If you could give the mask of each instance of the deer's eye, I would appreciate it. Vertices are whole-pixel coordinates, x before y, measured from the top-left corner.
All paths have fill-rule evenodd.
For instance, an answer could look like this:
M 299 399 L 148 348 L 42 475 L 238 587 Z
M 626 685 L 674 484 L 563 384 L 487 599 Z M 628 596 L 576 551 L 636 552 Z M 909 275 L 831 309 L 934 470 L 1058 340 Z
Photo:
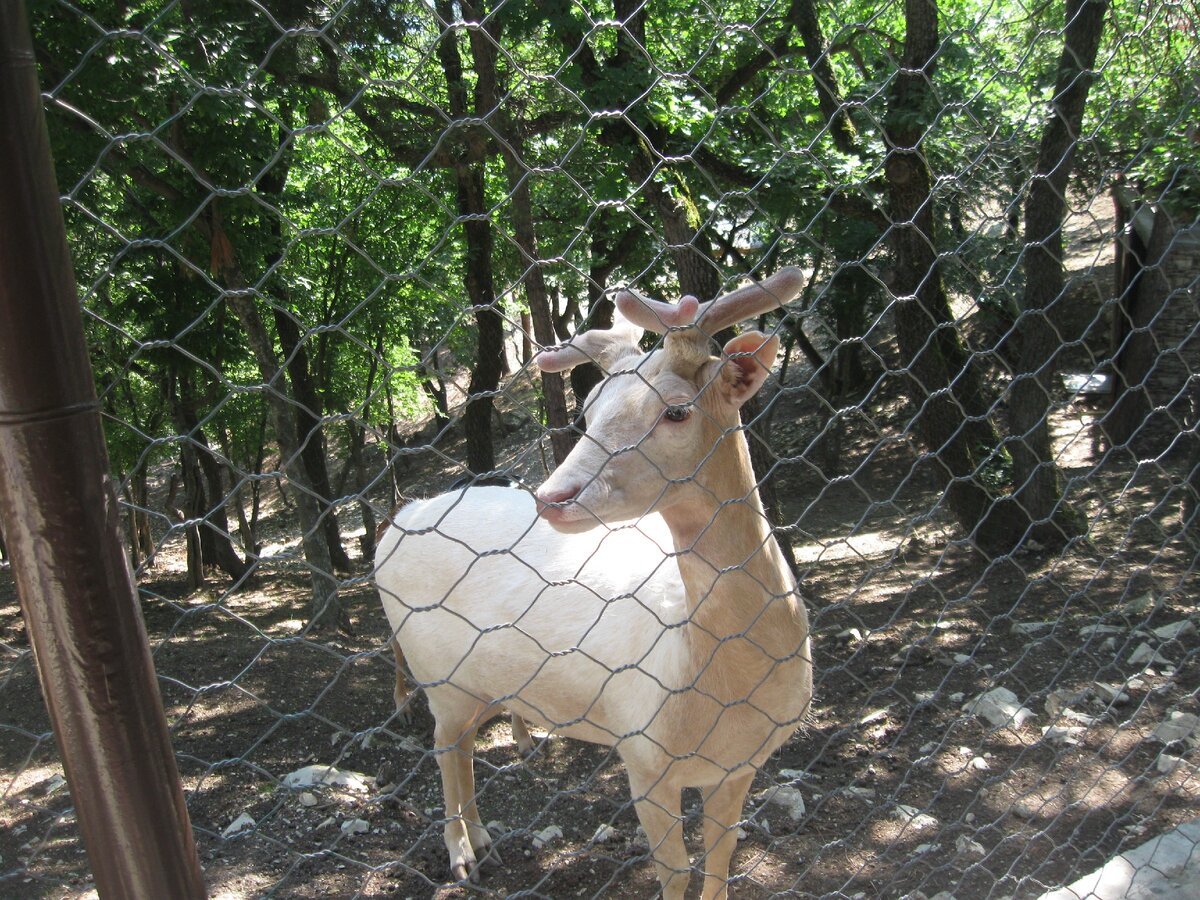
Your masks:
M 672 405 L 667 407 L 662 416 L 667 420 L 675 423 L 686 421 L 690 416 L 692 411 L 690 405 Z

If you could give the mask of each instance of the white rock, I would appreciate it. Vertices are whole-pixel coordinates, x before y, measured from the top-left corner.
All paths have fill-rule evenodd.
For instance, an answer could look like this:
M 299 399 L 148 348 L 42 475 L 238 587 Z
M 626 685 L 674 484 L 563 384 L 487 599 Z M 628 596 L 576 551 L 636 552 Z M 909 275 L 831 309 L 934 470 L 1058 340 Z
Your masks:
M 1149 611 L 1154 607 L 1156 602 L 1154 594 L 1149 590 L 1121 605 L 1120 609 L 1127 615 L 1135 617 L 1140 617 Z
M 1031 819 L 1042 811 L 1044 803 L 1040 798 L 1026 795 L 1019 798 L 1012 806 L 1012 811 L 1020 818 L 1027 819 Z
M 979 771 L 985 771 L 991 767 L 985 758 L 978 756 L 974 756 L 969 764 L 972 769 Z
M 915 853 L 919 855 L 927 853 L 936 848 L 938 846 L 933 843 L 924 843 L 917 845 L 914 849 Z
M 996 727 L 1011 725 L 1018 728 L 1035 715 L 1032 711 L 1022 706 L 1014 693 L 1006 688 L 998 687 L 981 695 L 964 705 L 963 710 L 969 713 L 980 716 Z
M 864 634 L 860 629 L 852 627 L 839 632 L 836 636 L 839 639 L 845 640 L 852 643 L 860 642 L 864 640 Z
M 953 657 L 954 662 L 958 664 L 965 664 L 971 661 L 972 657 L 966 654 L 956 653 Z
M 1080 636 L 1085 638 L 1106 635 L 1114 635 L 1122 633 L 1125 630 L 1118 626 L 1096 624 L 1084 626 L 1079 629 Z
M 957 703 L 962 702 L 965 698 L 965 694 L 962 692 L 955 692 L 948 695 L 948 700 L 953 703 Z
M 1117 705 L 1123 705 L 1130 702 L 1130 696 L 1117 686 L 1101 682 L 1097 682 L 1092 686 L 1100 700 L 1108 704 Z
M 1012 634 L 1028 636 L 1052 628 L 1056 622 L 1050 621 L 1036 621 L 1032 622 L 1024 622 L 1014 623 L 1011 627 Z
M 301 788 L 321 786 L 337 787 L 358 792 L 368 791 L 373 779 L 361 773 L 345 770 L 340 770 L 330 765 L 310 765 L 289 773 L 283 779 L 283 784 L 290 788 Z
M 409 736 L 405 735 L 400 737 L 397 742 L 398 745 L 401 749 L 411 753 L 424 754 L 425 751 L 422 745 Z
M 937 750 L 938 744 L 932 741 L 924 744 L 919 748 L 919 753 L 923 755 L 927 755 Z
M 770 788 L 760 795 L 765 803 L 782 807 L 793 821 L 798 822 L 804 817 L 806 809 L 803 797 L 800 791 L 793 787 L 785 785 Z
M 1062 718 L 1078 723 L 1086 727 L 1092 727 L 1102 723 L 1102 719 L 1096 717 L 1070 708 L 1067 708 L 1062 711 Z
M 1174 771 L 1183 764 L 1183 759 L 1164 752 L 1159 754 L 1156 760 L 1156 767 L 1159 772 L 1163 774 L 1168 774 Z
M 859 720 L 858 725 L 864 726 L 887 719 L 889 713 L 887 708 L 874 710 L 862 716 Z
M 494 837 L 498 837 L 504 835 L 508 830 L 506 824 L 500 820 L 491 820 L 485 825 L 486 830 Z
M 57 792 L 67 786 L 67 782 L 62 774 L 56 773 L 49 778 L 44 787 L 45 795 L 51 795 Z
M 800 770 L 788 768 L 781 768 L 778 773 L 779 779 L 791 783 L 798 782 L 804 780 L 817 779 L 817 777 Z
M 563 837 L 563 831 L 559 826 L 551 825 L 538 832 L 533 837 L 532 842 L 534 849 L 542 849 L 554 840 L 559 839 Z
M 1087 731 L 1083 726 L 1068 726 L 1051 725 L 1042 728 L 1043 739 L 1055 744 L 1066 745 L 1077 745 L 1080 737 Z
M 315 794 L 306 791 L 299 794 L 299 801 L 302 806 L 307 807 L 312 807 L 317 805 L 318 799 Z
M 1052 717 L 1056 717 L 1071 704 L 1081 701 L 1087 692 L 1062 689 L 1050 692 L 1047 696 L 1044 705 L 1046 713 Z
M 956 841 L 956 849 L 961 854 L 972 856 L 982 857 L 986 855 L 986 849 L 978 842 L 966 835 L 959 835 Z
M 1152 630 L 1153 634 L 1161 640 L 1166 641 L 1177 640 L 1181 638 L 1195 633 L 1197 629 L 1195 625 L 1192 621 L 1185 619 L 1180 621 L 1157 627 Z
M 949 891 L 943 890 L 934 895 L 928 900 L 956 900 L 956 896 Z
M 1195 739 L 1197 730 L 1200 729 L 1200 718 L 1193 714 L 1173 710 L 1168 715 L 1167 719 L 1162 722 L 1154 729 L 1152 736 L 1166 745 L 1179 741 Z
M 1171 664 L 1170 660 L 1160 654 L 1147 642 L 1142 642 L 1131 654 L 1128 660 L 1129 664 L 1147 666 L 1155 664 Z
M 365 833 L 370 830 L 370 825 L 366 820 L 359 818 L 348 819 L 342 822 L 340 828 L 341 832 L 346 835 Z
M 843 789 L 846 794 L 853 798 L 867 802 L 873 801 L 876 796 L 876 791 L 870 788 L 855 786 L 848 786 Z
M 610 824 L 604 823 L 598 826 L 592 838 L 592 843 L 605 843 L 612 840 L 618 836 L 618 832 Z
M 922 812 L 914 807 L 906 805 L 897 805 L 892 812 L 893 816 L 905 824 L 919 830 L 938 826 L 938 820 L 931 815 Z
M 257 822 L 247 813 L 241 813 L 222 833 L 222 837 L 227 839 L 255 826 Z
M 736 834 L 736 840 L 740 841 L 744 840 L 748 837 L 748 833 L 746 831 L 743 827 L 738 827 Z

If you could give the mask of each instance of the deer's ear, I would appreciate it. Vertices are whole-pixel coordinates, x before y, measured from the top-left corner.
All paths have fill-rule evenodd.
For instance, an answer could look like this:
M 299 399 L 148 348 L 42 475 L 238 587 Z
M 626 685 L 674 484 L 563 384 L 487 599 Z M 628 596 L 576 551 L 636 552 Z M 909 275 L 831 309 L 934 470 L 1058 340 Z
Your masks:
M 722 361 L 720 382 L 722 393 L 731 404 L 739 408 L 761 388 L 772 368 L 780 346 L 780 340 L 776 335 L 768 336 L 756 331 L 748 331 L 733 338 L 724 347 L 725 357 Z

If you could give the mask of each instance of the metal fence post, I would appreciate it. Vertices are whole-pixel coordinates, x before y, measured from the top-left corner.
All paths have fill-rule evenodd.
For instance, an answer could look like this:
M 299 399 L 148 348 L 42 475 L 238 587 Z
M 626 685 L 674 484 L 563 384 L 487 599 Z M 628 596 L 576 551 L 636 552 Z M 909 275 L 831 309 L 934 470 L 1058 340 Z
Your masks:
M 22 2 L 0 2 L 0 514 L 43 690 L 100 896 L 182 900 L 204 896 L 205 891 L 131 573 L 121 539 L 119 516 L 87 353 L 43 112 L 26 12 Z

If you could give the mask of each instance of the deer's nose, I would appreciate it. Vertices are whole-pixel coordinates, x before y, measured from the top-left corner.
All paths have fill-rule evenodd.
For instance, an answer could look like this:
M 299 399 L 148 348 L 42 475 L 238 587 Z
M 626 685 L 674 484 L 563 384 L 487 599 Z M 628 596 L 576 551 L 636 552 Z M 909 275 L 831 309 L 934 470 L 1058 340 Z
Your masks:
M 563 512 L 562 505 L 572 501 L 579 495 L 580 486 L 571 486 L 560 488 L 548 489 L 544 485 L 536 491 L 537 510 L 538 515 L 544 519 L 551 520 L 561 517 Z

